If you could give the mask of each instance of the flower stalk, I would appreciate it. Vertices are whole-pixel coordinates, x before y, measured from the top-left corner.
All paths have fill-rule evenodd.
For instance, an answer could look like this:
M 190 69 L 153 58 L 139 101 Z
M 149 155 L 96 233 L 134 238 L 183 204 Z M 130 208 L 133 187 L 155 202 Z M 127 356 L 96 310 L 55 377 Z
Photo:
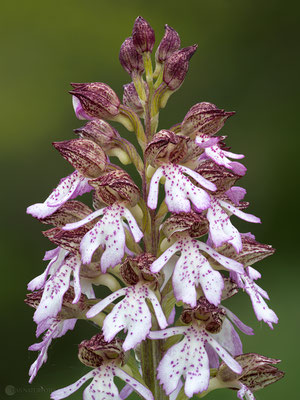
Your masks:
M 52 143 L 75 171 L 63 179 L 45 201 L 28 207 L 27 212 L 42 222 L 54 226 L 42 233 L 57 247 L 45 253 L 46 269 L 29 283 L 26 303 L 35 308 L 34 320 L 37 325 L 37 336 L 43 335 L 42 341 L 28 348 L 39 353 L 29 372 L 31 382 L 47 359 L 47 354 L 51 341 L 74 329 L 78 319 L 93 321 L 96 335 L 79 343 L 78 358 L 90 370 L 83 377 L 66 387 L 53 392 L 50 399 L 59 400 L 68 397 L 89 380 L 89 384 L 84 390 L 83 399 L 104 400 L 126 399 L 134 391 L 145 400 L 179 400 L 191 398 L 195 395 L 202 398 L 215 389 L 235 389 L 240 399 L 254 400 L 254 392 L 282 378 L 284 374 L 272 365 L 280 361 L 252 353 L 244 354 L 239 332 L 246 335 L 254 334 L 253 329 L 241 321 L 226 305 L 226 300 L 241 291 L 249 295 L 256 316 L 272 328 L 279 320 L 267 303 L 268 293 L 255 282 L 262 276 L 252 265 L 275 252 L 271 246 L 259 243 L 252 234 L 239 232 L 230 219 L 234 216 L 252 223 L 261 223 L 259 218 L 245 211 L 249 204 L 243 200 L 247 191 L 235 184 L 246 172 L 246 167 L 238 161 L 245 156 L 231 152 L 224 142 L 225 136 L 216 135 L 234 112 L 227 112 L 208 102 L 198 103 L 189 110 L 182 122 L 158 131 L 159 111 L 166 106 L 169 97 L 179 89 L 186 78 L 191 58 L 196 51 L 197 45 L 181 48 L 179 34 L 168 25 L 155 53 L 155 69 L 152 63 L 152 53 L 155 41 L 154 31 L 147 21 L 138 16 L 131 34 L 121 45 L 119 61 L 132 80 L 124 86 L 123 104 L 110 86 L 100 82 L 72 84 L 73 107 L 77 117 L 88 121 L 85 126 L 74 131 L 80 138 Z M 107 121 L 117 121 L 136 136 L 140 150 L 121 136 Z M 93 209 L 74 198 L 91 192 L 93 197 Z M 111 292 L 106 298 L 97 298 L 94 288 L 98 286 L 105 287 Z M 125 167 L 132 162 L 137 175 L 131 177 Z M 114 381 L 117 376 L 126 384 L 120 392 Z M 135 176 L 141 177 L 140 187 Z

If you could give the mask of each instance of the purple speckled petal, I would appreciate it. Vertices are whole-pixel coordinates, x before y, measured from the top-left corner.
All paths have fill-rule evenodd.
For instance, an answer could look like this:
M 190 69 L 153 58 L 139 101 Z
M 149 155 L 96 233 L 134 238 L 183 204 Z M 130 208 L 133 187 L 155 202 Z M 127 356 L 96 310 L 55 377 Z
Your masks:
M 195 142 L 199 147 L 203 149 L 216 145 L 220 141 L 220 137 L 212 137 L 208 135 L 204 134 L 203 134 L 196 136 L 195 141 Z
M 30 378 L 29 383 L 31 383 L 37 374 L 38 371 L 41 367 L 47 360 L 47 352 L 50 345 L 53 339 L 63 336 L 68 330 L 73 330 L 77 320 L 75 319 L 69 319 L 71 320 L 61 321 L 53 320 L 43 338 L 42 342 L 33 344 L 29 348 L 30 351 L 40 351 L 40 352 L 36 360 L 31 366 L 29 372 Z
M 218 144 L 217 144 L 210 147 L 206 147 L 205 150 L 205 154 L 217 164 L 225 167 L 229 169 L 233 169 L 232 163 L 230 159 L 228 158 L 239 159 L 244 158 L 244 155 L 240 154 L 237 154 L 221 150 L 221 149 Z
M 157 376 L 162 384 L 167 395 L 168 395 L 175 391 L 182 375 L 185 379 L 185 394 L 190 398 L 196 393 L 202 392 L 207 389 L 209 382 L 209 378 L 210 374 L 208 357 L 204 347 L 206 339 L 202 334 L 202 331 L 197 330 L 192 326 L 185 327 L 186 331 L 183 340 L 171 347 L 164 355 L 157 369 L 158 373 Z
M 42 288 L 45 284 L 48 276 L 50 274 L 54 274 L 59 267 L 60 267 L 69 251 L 60 248 L 56 248 L 59 250 L 57 252 L 53 253 L 53 257 L 42 274 L 36 277 L 28 283 L 27 289 L 31 291 L 37 290 Z
M 242 400 L 245 397 L 246 400 L 255 400 L 255 398 L 253 394 L 245 385 L 241 384 L 241 388 L 237 393 L 237 397 Z
M 207 218 L 209 222 L 210 239 L 216 247 L 220 247 L 223 243 L 227 242 L 231 244 L 235 249 L 238 254 L 242 249 L 242 243 L 241 236 L 237 229 L 231 224 L 229 216 L 227 214 L 219 204 L 218 200 L 211 198 L 211 206 L 207 212 Z
M 128 384 L 140 395 L 146 400 L 154 400 L 154 398 L 150 390 L 143 385 L 120 368 L 117 367 L 115 371 L 115 375 L 117 376 Z
M 200 284 L 205 295 L 209 302 L 217 306 L 220 302 L 223 288 L 224 285 L 223 280 L 219 272 L 212 269 L 209 263 L 203 255 L 199 252 L 198 241 L 188 238 L 183 238 L 177 243 L 181 244 L 181 255 L 176 264 L 172 279 L 174 290 L 174 295 L 179 302 L 181 300 L 195 308 L 197 299 L 196 287 Z
M 168 323 L 165 316 L 161 306 L 156 296 L 152 290 L 150 288 L 148 291 L 148 298 L 151 302 L 154 310 L 157 321 L 161 329 L 163 329 L 167 327 L 168 325 Z
M 57 391 L 52 392 L 50 398 L 53 400 L 58 400 L 63 399 L 69 396 L 79 389 L 80 387 L 90 379 L 96 376 L 97 372 L 97 370 L 92 370 L 78 380 L 74 383 L 64 388 L 56 390 Z
M 76 255 L 67 257 L 65 261 L 57 270 L 46 283 L 42 297 L 39 305 L 34 315 L 34 321 L 38 324 L 43 320 L 50 317 L 55 317 L 61 309 L 62 305 L 63 297 L 65 293 L 69 288 L 70 280 L 71 273 L 77 269 L 81 266 L 80 258 Z
M 204 178 L 198 173 L 194 171 L 189 168 L 182 166 L 180 166 L 180 170 L 185 173 L 192 177 L 195 180 L 202 186 L 207 189 L 211 191 L 215 191 L 217 189 L 215 184 Z
M 278 323 L 278 318 L 273 310 L 269 308 L 261 295 L 258 291 L 253 282 L 246 274 L 241 276 L 244 283 L 244 289 L 250 297 L 253 307 L 255 313 L 258 320 L 262 320 L 268 324 L 271 329 L 273 329 L 273 323 Z
M 153 262 L 150 268 L 151 272 L 156 273 L 160 271 L 167 263 L 169 260 L 176 252 L 181 250 L 181 246 L 176 242 L 171 246 L 157 259 Z
M 79 221 L 65 225 L 62 229 L 65 230 L 74 230 L 90 222 L 96 218 L 102 215 L 105 209 L 103 208 L 94 212 L 85 218 Z
M 185 333 L 187 327 L 183 326 L 181 327 L 173 327 L 169 328 L 159 331 L 150 331 L 148 335 L 149 338 L 153 340 L 163 339 L 167 339 L 169 337 L 177 335 L 181 335 Z
M 219 201 L 220 205 L 231 213 L 244 220 L 248 222 L 257 223 L 261 223 L 261 219 L 251 214 L 245 213 L 242 211 L 236 208 L 224 201 L 220 200 Z
M 143 236 L 143 232 L 140 230 L 138 225 L 135 219 L 129 210 L 124 207 L 123 215 L 127 220 L 130 230 L 136 242 L 139 242 Z
M 208 254 L 227 269 L 230 270 L 240 273 L 244 273 L 244 269 L 242 264 L 236 261 L 226 257 L 218 253 L 217 251 L 206 244 L 202 242 L 198 241 L 197 245 L 198 245 L 200 249 Z
M 74 171 L 72 174 L 62 179 L 57 187 L 43 203 L 38 203 L 28 207 L 26 212 L 37 218 L 41 219 L 53 214 L 60 206 L 70 199 L 77 195 L 78 187 L 82 185 L 82 181 L 86 179 L 77 172 L 79 171 Z M 82 188 L 79 193 L 82 194 L 83 190 Z M 90 191 L 87 187 L 85 191 Z M 84 182 L 84 187 L 86 186 Z
M 220 344 L 214 339 L 212 335 L 207 333 L 208 337 L 207 342 L 208 340 L 209 345 L 214 349 L 219 356 L 233 372 L 239 374 L 242 372 L 242 368 L 237 361 L 234 360 L 224 348 L 222 348 Z
M 156 209 L 157 205 L 159 188 L 159 182 L 161 178 L 163 175 L 163 171 L 161 167 L 159 167 L 154 174 L 151 179 L 150 186 L 147 203 L 148 207 L 152 209 Z
M 97 371 L 92 381 L 88 387 L 84 390 L 83 395 L 83 400 L 94 400 L 98 399 L 113 400 L 120 400 L 119 392 L 117 387 L 114 382 L 114 376 L 115 378 L 117 368 L 115 366 L 114 363 L 105 364 L 93 371 Z
M 145 301 L 148 296 L 148 289 L 145 285 L 141 286 L 138 285 L 127 288 L 127 293 L 125 298 L 117 304 L 104 320 L 103 329 L 105 340 L 109 342 L 114 338 L 117 333 L 124 329 L 128 333 L 123 344 L 123 349 L 126 351 L 134 347 L 139 343 L 146 338 L 152 325 L 151 318 L 151 314 Z
M 88 319 L 89 318 L 92 318 L 102 311 L 110 304 L 115 300 L 118 298 L 127 294 L 127 288 L 122 288 L 120 289 L 108 296 L 104 299 L 100 301 L 89 310 L 86 315 Z

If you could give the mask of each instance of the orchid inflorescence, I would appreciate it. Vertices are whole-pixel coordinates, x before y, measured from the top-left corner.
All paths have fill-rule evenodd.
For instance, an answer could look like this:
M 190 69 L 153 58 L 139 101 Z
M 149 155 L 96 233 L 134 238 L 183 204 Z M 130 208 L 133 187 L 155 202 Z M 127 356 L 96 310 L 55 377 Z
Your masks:
M 92 378 L 82 395 L 85 400 L 125 399 L 135 390 L 143 399 L 187 399 L 196 395 L 201 397 L 218 388 L 236 389 L 238 398 L 254 399 L 253 392 L 279 380 L 284 374 L 272 365 L 280 361 L 254 353 L 243 354 L 242 344 L 235 327 L 248 336 L 254 332 L 222 303 L 242 290 L 249 295 L 256 317 L 272 327 L 279 320 L 267 304 L 268 294 L 255 282 L 262 275 L 251 265 L 274 253 L 272 246 L 259 243 L 251 233 L 240 233 L 231 221 L 232 214 L 251 223 L 261 223 L 259 218 L 244 211 L 249 205 L 243 200 L 246 190 L 234 184 L 247 172 L 245 166 L 237 161 L 245 156 L 230 152 L 224 141 L 227 137 L 216 135 L 233 112 L 227 112 L 208 102 L 198 103 L 189 110 L 183 120 L 170 128 L 157 131 L 160 109 L 165 107 L 170 96 L 180 88 L 188 71 L 190 59 L 197 49 L 196 45 L 180 48 L 180 37 L 174 29 L 166 25 L 164 35 L 155 53 L 155 70 L 153 70 L 151 55 L 155 40 L 154 30 L 141 16 L 135 20 L 132 34 L 121 46 L 119 59 L 122 66 L 131 76 L 132 82 L 124 85 L 123 104 L 109 86 L 103 83 L 73 83 L 71 92 L 76 116 L 89 122 L 75 131 L 77 138 L 54 143 L 54 147 L 74 168 L 74 172 L 64 178 L 45 201 L 28 207 L 27 212 L 41 221 L 54 227 L 42 233 L 58 247 L 46 252 L 44 259 L 49 262 L 44 272 L 29 282 L 26 303 L 36 308 L 33 318 L 37 325 L 36 336 L 44 335 L 42 341 L 28 348 L 39 353 L 29 372 L 31 382 L 47 358 L 47 352 L 52 340 L 62 336 L 74 328 L 78 319 L 93 321 L 97 334 L 79 344 L 79 360 L 92 369 L 74 383 L 51 394 L 51 398 L 56 400 L 68 397 Z M 133 143 L 123 138 L 107 120 L 117 122 L 133 133 Z M 112 292 L 105 299 L 96 298 L 93 286 L 105 286 Z M 93 194 L 93 209 L 74 198 L 88 192 Z M 120 165 L 134 164 L 137 174 L 132 178 Z M 120 392 L 114 381 L 116 376 L 126 383 Z

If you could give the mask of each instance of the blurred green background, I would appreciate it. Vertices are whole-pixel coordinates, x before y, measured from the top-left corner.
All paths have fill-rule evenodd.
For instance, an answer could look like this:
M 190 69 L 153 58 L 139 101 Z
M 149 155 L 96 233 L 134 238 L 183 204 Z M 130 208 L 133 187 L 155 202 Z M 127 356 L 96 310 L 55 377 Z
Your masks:
M 76 381 L 87 369 L 77 359 L 77 343 L 95 333 L 94 326 L 79 322 L 75 331 L 54 342 L 50 349 L 48 361 L 31 385 L 27 383 L 29 367 L 38 354 L 26 350 L 35 340 L 31 309 L 23 304 L 27 282 L 44 270 L 46 264 L 41 261 L 45 250 L 53 247 L 40 233 L 46 227 L 25 214 L 26 207 L 45 198 L 61 177 L 65 176 L 73 170 L 51 146 L 51 142 L 73 138 L 73 129 L 83 124 L 74 117 L 69 90 L 69 82 L 103 81 L 109 84 L 121 98 L 123 84 L 129 82 L 129 77 L 119 65 L 118 54 L 121 43 L 130 34 L 135 17 L 141 15 L 149 21 L 155 30 L 158 43 L 163 34 L 165 22 L 175 28 L 181 36 L 183 46 L 199 43 L 199 49 L 193 58 L 185 84 L 170 100 L 166 109 L 161 113 L 160 126 L 166 128 L 181 120 L 192 105 L 200 101 L 209 101 L 224 109 L 237 111 L 237 115 L 229 120 L 222 132 L 229 136 L 228 141 L 234 152 L 245 154 L 248 174 L 241 183 L 248 191 L 247 200 L 251 202 L 249 211 L 263 218 L 263 225 L 237 224 L 242 230 L 253 232 L 259 241 L 272 244 L 277 250 L 274 256 L 257 265 L 263 276 L 259 284 L 271 294 L 270 306 L 277 312 L 280 321 L 273 331 L 255 320 L 248 296 L 241 293 L 231 301 L 233 311 L 255 328 L 255 337 L 242 337 L 245 352 L 256 352 L 283 360 L 280 367 L 287 372 L 285 379 L 256 394 L 257 399 L 278 399 L 298 392 L 299 272 L 298 249 L 298 184 L 297 175 L 299 156 L 299 8 L 298 1 L 193 0 L 181 2 L 167 0 L 147 2 L 137 1 L 62 0 L 42 1 L 35 0 L 1 2 L 1 61 L 0 65 L 2 122 L 1 127 L 2 216 L 1 251 L 2 267 L 1 312 L 2 320 L 0 400 L 47 400 L 51 391 Z M 228 390 L 209 394 L 208 399 L 236 399 L 236 394 Z M 83 399 L 80 391 L 70 399 Z

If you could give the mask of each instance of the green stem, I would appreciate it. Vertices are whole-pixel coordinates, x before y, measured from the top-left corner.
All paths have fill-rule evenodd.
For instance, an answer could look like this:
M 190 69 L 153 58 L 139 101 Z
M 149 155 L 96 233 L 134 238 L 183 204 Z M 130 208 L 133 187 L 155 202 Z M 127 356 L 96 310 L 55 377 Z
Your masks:
M 155 400 L 166 400 L 169 398 L 165 394 L 157 378 L 157 368 L 163 353 L 163 340 L 151 340 L 147 339 L 141 343 L 141 363 L 143 379 L 153 394 Z M 145 251 L 157 255 L 158 237 L 155 221 L 156 215 L 154 210 L 149 210 L 150 219 L 149 224 L 150 224 L 151 234 L 144 237 L 145 243 Z M 152 70 L 151 68 L 150 79 L 146 80 L 150 82 L 149 95 L 145 103 L 145 135 L 148 142 L 150 141 L 153 133 L 156 133 L 151 131 L 151 105 L 153 98 L 153 94 L 151 85 L 152 77 Z M 147 197 L 149 188 L 147 182 L 146 176 L 147 160 L 144 153 L 144 173 L 142 178 L 143 180 L 143 196 L 145 204 L 147 204 Z M 153 324 L 153 329 L 157 331 L 158 327 L 156 320 Z M 148 64 L 146 70 L 150 69 L 149 64 L 149 60 L 147 59 Z

